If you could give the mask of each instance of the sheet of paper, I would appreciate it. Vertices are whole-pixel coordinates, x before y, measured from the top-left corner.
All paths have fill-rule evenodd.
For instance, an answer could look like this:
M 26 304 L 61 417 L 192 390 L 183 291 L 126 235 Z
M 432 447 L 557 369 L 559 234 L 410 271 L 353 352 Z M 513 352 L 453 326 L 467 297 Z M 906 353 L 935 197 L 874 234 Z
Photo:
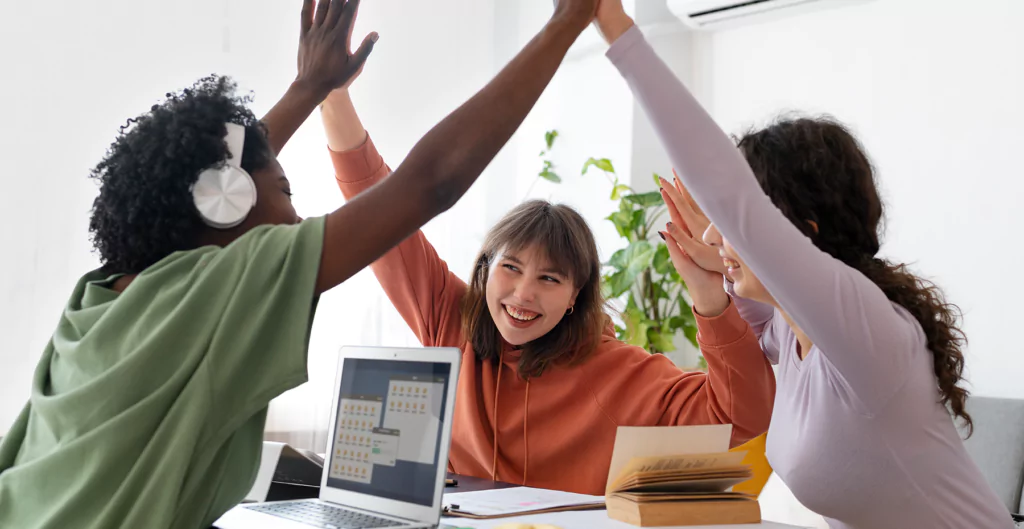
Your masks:
M 620 475 L 623 469 L 631 459 L 638 458 L 691 454 L 728 452 L 732 425 L 700 425 L 698 426 L 651 427 L 618 427 L 606 488 L 606 492 L 610 492 L 613 483 Z
M 486 516 L 525 512 L 596 503 L 603 504 L 605 500 L 604 496 L 597 496 L 578 494 L 560 491 L 522 487 L 447 494 L 443 495 L 445 505 L 454 509 L 453 505 L 458 505 L 457 510 L 465 513 Z

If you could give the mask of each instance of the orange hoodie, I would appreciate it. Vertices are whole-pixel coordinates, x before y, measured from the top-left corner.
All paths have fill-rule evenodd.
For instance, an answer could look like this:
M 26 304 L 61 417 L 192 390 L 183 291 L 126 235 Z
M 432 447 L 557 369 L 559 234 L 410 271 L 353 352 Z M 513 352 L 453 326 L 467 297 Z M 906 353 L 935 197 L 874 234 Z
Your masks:
M 421 232 L 417 232 L 371 266 L 387 295 L 424 346 L 448 346 L 461 348 L 463 356 L 454 414 L 449 470 L 460 474 L 588 494 L 603 494 L 617 427 L 733 423 L 733 445 L 737 445 L 768 430 L 775 391 L 774 374 L 751 329 L 740 317 L 733 303 L 718 318 L 697 317 L 701 349 L 708 365 L 708 373 L 684 372 L 666 358 L 616 340 L 610 326 L 596 350 L 581 365 L 549 367 L 541 376 L 527 381 L 517 375 L 518 355 L 511 349 L 504 352 L 502 362 L 480 361 L 461 331 L 460 304 L 468 285 L 451 273 Z M 369 138 L 362 147 L 349 151 L 331 153 L 339 186 L 348 200 L 374 184 L 391 172 Z

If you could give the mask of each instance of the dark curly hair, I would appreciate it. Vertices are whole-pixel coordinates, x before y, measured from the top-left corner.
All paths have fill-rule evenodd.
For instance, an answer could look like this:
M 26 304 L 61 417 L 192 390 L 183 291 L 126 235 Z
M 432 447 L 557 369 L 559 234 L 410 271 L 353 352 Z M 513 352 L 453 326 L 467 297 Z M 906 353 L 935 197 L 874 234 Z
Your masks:
M 250 173 L 268 166 L 274 158 L 263 127 L 246 105 L 251 102 L 251 97 L 235 95 L 236 84 L 227 77 L 208 76 L 178 93 L 169 93 L 162 104 L 154 105 L 148 113 L 128 120 L 100 163 L 92 171 L 90 176 L 100 183 L 99 195 L 94 201 L 90 225 L 91 239 L 106 272 L 130 274 L 138 273 L 174 252 L 196 248 L 198 235 L 206 228 L 193 202 L 191 188 L 201 171 L 227 159 L 225 123 L 230 122 L 247 127 L 241 166 Z
M 882 289 L 888 299 L 909 311 L 921 325 L 933 356 L 940 401 L 973 432 L 973 421 L 964 408 L 969 392 L 958 384 L 963 380 L 965 335 L 957 325 L 961 315 L 959 308 L 946 302 L 940 289 L 934 284 L 912 274 L 904 264 L 896 264 L 877 258 L 883 217 L 883 205 L 877 190 L 874 170 L 860 143 L 846 127 L 829 117 L 813 118 L 784 118 L 759 131 L 748 133 L 738 140 L 738 145 L 764 191 L 787 218 L 822 250 L 862 273 Z M 816 230 L 806 221 L 812 221 L 818 226 Z

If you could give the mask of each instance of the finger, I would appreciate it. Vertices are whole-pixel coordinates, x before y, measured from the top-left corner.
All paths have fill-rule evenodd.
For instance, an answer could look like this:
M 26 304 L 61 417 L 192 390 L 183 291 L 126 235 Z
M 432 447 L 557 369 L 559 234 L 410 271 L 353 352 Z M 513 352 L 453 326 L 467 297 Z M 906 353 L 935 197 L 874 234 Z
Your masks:
M 672 171 L 674 176 L 673 180 L 674 186 L 681 195 L 687 196 L 686 188 L 684 187 L 674 168 Z
M 317 6 L 314 21 L 313 27 L 321 27 L 323 24 L 328 14 L 330 3 L 331 0 L 320 0 Z
M 360 5 L 360 0 L 350 0 L 346 5 L 340 22 L 343 26 L 344 32 L 346 36 L 346 51 L 351 51 L 351 40 Z
M 372 50 L 379 37 L 378 33 L 372 32 L 365 38 L 359 48 L 352 57 L 351 66 L 357 72 L 362 69 Z
M 683 250 L 697 261 L 699 260 L 699 263 L 702 268 L 709 267 L 714 267 L 714 264 L 722 262 L 718 256 L 717 252 L 712 252 L 711 256 L 708 253 L 710 248 L 697 239 L 692 237 L 683 237 L 675 236 L 678 242 Z
M 697 213 L 676 186 L 669 185 L 667 181 L 661 184 L 672 200 L 686 225 L 687 229 L 692 233 L 702 233 L 706 229 L 709 222 L 706 217 Z
M 672 261 L 674 266 L 683 278 L 684 282 L 687 280 L 690 272 L 695 272 L 700 268 L 693 260 L 680 246 L 675 238 L 669 232 L 659 232 L 665 241 Z
M 661 189 L 661 193 L 664 200 L 672 223 L 685 227 L 685 221 L 665 189 Z
M 304 35 L 311 29 L 313 22 L 313 9 L 314 5 L 313 0 L 303 0 L 303 3 L 300 15 L 300 35 Z
M 677 242 L 686 241 L 692 241 L 692 235 L 682 226 L 673 222 L 669 222 L 666 226 L 666 230 Z M 684 245 L 683 249 L 685 249 Z
M 336 29 L 339 22 L 347 10 L 347 8 L 345 0 L 331 0 L 329 9 L 325 23 L 324 23 L 327 28 L 333 31 Z
M 659 178 L 663 192 L 674 207 L 677 213 L 680 217 L 680 222 L 683 223 L 690 232 L 699 229 L 699 225 L 691 224 L 691 220 L 696 218 L 689 206 L 676 188 L 669 184 L 669 182 L 663 178 Z
M 673 170 L 675 185 L 677 189 L 694 211 L 696 213 L 705 218 L 706 218 L 702 210 L 695 200 L 681 181 L 674 169 Z

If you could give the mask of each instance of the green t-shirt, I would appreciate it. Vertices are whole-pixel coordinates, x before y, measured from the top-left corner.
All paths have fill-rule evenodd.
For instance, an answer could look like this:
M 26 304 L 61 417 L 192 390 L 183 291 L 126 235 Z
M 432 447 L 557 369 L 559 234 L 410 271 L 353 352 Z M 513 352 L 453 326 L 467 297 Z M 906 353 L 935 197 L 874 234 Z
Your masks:
M 257 227 L 225 248 L 209 247 L 173 254 L 142 272 L 120 295 L 109 288 L 114 278 L 95 271 L 80 279 L 35 372 L 30 400 L 0 445 L 0 529 L 141 528 L 196 529 L 206 527 L 244 498 L 256 477 L 268 404 L 272 398 L 306 381 L 306 355 L 315 302 L 315 285 L 323 243 L 324 218 L 316 218 L 294 226 Z

